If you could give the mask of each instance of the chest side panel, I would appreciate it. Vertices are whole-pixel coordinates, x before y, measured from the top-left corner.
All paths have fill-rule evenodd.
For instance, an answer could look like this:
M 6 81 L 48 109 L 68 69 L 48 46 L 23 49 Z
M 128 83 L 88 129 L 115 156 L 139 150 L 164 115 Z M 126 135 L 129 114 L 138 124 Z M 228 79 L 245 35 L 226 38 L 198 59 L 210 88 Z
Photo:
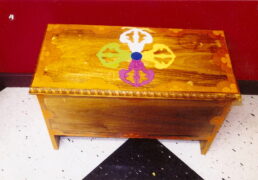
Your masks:
M 89 134 L 98 136 L 109 137 L 156 137 L 167 138 L 175 136 L 181 137 L 202 138 L 207 137 L 213 130 L 214 126 L 210 121 L 212 118 L 220 116 L 226 103 L 221 101 L 214 101 L 210 102 L 206 101 L 163 100 L 157 100 L 110 98 L 97 98 L 75 97 L 44 96 L 43 99 L 44 107 L 49 113 L 49 119 L 51 128 L 58 133 L 63 134 L 73 134 L 77 135 Z

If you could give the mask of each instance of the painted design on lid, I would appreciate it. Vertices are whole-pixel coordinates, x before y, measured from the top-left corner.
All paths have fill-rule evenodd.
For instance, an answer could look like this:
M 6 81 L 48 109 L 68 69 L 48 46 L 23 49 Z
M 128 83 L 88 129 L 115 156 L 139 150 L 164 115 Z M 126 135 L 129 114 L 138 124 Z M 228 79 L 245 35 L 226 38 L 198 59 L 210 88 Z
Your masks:
M 98 51 L 97 56 L 103 65 L 110 68 L 117 68 L 121 62 L 128 61 L 130 60 L 130 53 L 129 51 L 123 50 L 120 48 L 120 44 L 116 43 L 109 43 L 101 48 L 99 52 Z M 107 61 L 107 59 L 116 59 L 113 61 Z
M 144 62 L 151 62 L 155 68 L 160 69 L 164 69 L 169 67 L 173 63 L 176 56 L 173 52 L 167 45 L 161 44 L 153 44 L 152 50 L 144 51 L 144 45 L 153 43 L 153 38 L 150 33 L 138 28 L 132 28 L 122 33 L 119 38 L 120 42 L 128 45 L 130 52 L 125 50 L 121 50 L 119 43 L 110 43 L 102 47 L 97 54 L 97 56 L 102 64 L 106 67 L 113 68 L 118 68 L 121 62 L 126 62 L 130 60 L 130 54 L 131 56 L 131 61 L 127 69 L 121 69 L 119 72 L 119 76 L 121 80 L 130 85 L 137 87 L 143 86 L 152 82 L 154 78 L 154 70 L 145 68 Z M 130 72 L 133 72 L 133 80 L 128 79 Z

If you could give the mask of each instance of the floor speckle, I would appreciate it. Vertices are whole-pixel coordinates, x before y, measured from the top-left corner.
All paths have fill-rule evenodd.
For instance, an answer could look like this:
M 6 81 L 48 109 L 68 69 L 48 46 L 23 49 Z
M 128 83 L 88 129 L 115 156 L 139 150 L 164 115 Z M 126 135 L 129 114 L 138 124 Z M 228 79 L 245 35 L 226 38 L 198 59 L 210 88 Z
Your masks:
M 103 179 L 111 179 L 109 180 L 118 179 L 133 179 L 137 180 L 148 179 L 171 179 L 171 177 L 176 175 L 181 180 L 186 179 L 201 180 L 203 179 L 164 146 L 160 146 L 161 144 L 158 140 L 142 139 L 129 139 L 104 161 L 82 180 Z M 129 156 L 134 157 L 140 155 L 140 158 L 135 158 L 133 159 L 127 157 Z M 118 158 L 120 161 L 119 163 L 115 163 Z M 170 159 L 166 158 L 171 155 Z M 98 167 L 104 167 L 101 169 Z
M 236 180 L 252 180 L 257 179 L 258 175 L 258 125 L 258 117 L 250 114 L 258 115 L 258 96 L 242 95 L 242 104 L 233 106 L 223 125 L 217 135 L 208 153 L 204 156 L 200 155 L 200 151 L 199 142 L 161 140 L 161 142 L 180 158 L 201 176 L 205 179 L 214 180 L 230 178 Z M 177 145 L 176 142 L 180 142 Z
M 81 179 L 91 171 L 122 144 L 127 140 L 125 139 L 115 139 L 76 137 L 68 137 L 72 141 L 67 141 L 67 137 L 61 137 L 60 146 L 60 150 L 54 150 L 52 147 L 44 120 L 41 113 L 36 97 L 28 94 L 28 88 L 6 88 L 0 92 L 0 113 L 1 117 L 0 130 L 0 180 L 14 180 L 18 179 L 37 180 L 55 179 L 53 180 L 70 179 L 77 180 Z M 100 157 L 95 157 L 97 153 Z M 63 167 L 64 172 L 60 171 Z
M 60 143 L 60 149 L 57 151 L 52 149 L 46 126 L 39 107 L 36 97 L 28 94 L 28 88 L 6 88 L 0 92 L 0 112 L 1 116 L 0 131 L 0 180 L 18 179 L 37 180 L 53 179 L 57 180 L 62 179 L 82 179 L 96 167 L 122 144 L 127 139 L 72 137 L 62 137 Z M 219 132 L 206 156 L 200 154 L 199 142 L 195 141 L 161 140 L 160 141 L 198 174 L 205 179 L 214 180 L 222 179 L 247 180 L 252 180 L 257 179 L 258 175 L 258 100 L 258 96 L 243 95 L 242 98 L 242 104 L 234 106 L 231 111 Z M 60 169 L 66 170 L 63 173 Z M 140 174 L 142 170 L 136 172 Z M 161 171 L 165 169 L 160 168 Z

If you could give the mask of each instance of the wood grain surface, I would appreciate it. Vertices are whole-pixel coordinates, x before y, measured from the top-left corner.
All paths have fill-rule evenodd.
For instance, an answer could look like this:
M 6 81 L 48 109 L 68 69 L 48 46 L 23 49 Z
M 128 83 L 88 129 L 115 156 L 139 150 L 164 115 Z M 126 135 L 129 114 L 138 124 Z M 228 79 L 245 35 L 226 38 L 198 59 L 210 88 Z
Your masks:
M 227 49 L 223 31 L 215 30 L 203 30 L 152 28 L 139 28 L 153 35 L 153 43 L 146 44 L 142 52 L 142 61 L 147 69 L 153 70 L 155 75 L 154 80 L 148 84 L 140 87 L 131 86 L 120 79 L 119 74 L 120 69 L 127 69 L 131 60 L 129 47 L 119 41 L 120 34 L 133 27 L 76 25 L 48 25 L 37 68 L 29 93 L 37 94 L 53 146 L 56 150 L 59 145 L 59 136 L 84 136 L 107 137 L 149 138 L 197 140 L 201 141 L 201 151 L 204 155 L 208 150 L 227 114 L 233 101 L 241 97 L 236 83 Z M 105 57 L 101 59 L 103 53 L 107 53 Z M 133 78 L 132 72 L 128 78 Z M 117 59 L 119 63 L 114 63 Z
M 38 94 L 42 88 L 50 88 L 54 94 L 62 94 L 57 88 L 67 89 L 66 94 L 72 94 L 71 90 L 84 90 L 86 89 L 98 91 L 111 90 L 122 92 L 182 92 L 199 94 L 204 93 L 216 93 L 224 95 L 230 94 L 232 98 L 239 98 L 239 93 L 233 72 L 227 48 L 223 31 L 213 30 L 203 30 L 152 28 L 140 28 L 152 34 L 154 40 L 152 44 L 146 44 L 143 53 L 143 61 L 146 67 L 153 70 L 155 74 L 154 80 L 147 85 L 140 87 L 134 87 L 123 82 L 119 77 L 119 70 L 128 68 L 129 62 L 121 62 L 118 67 L 114 68 L 105 67 L 98 58 L 97 54 L 103 46 L 109 43 L 115 43 L 119 44 L 121 50 L 129 51 L 128 46 L 119 42 L 119 35 L 126 30 L 119 26 L 101 26 L 79 25 L 49 25 L 47 29 L 44 42 L 40 54 L 36 73 L 31 87 L 31 93 Z M 173 62 L 169 67 L 162 69 L 155 68 L 155 63 L 145 60 L 144 53 L 153 52 L 153 56 L 168 52 L 161 52 L 165 49 L 155 49 L 154 44 L 161 44 L 165 45 L 172 50 L 176 57 Z M 156 61 L 167 63 L 169 59 L 164 56 L 164 58 L 156 58 Z M 112 58 L 107 60 L 112 61 Z
M 71 134 L 79 136 L 80 135 L 93 135 L 99 137 L 109 137 L 154 138 L 172 138 L 179 137 L 182 139 L 190 139 L 207 140 L 217 124 L 211 121 L 214 117 L 218 117 L 222 114 L 224 107 L 228 102 L 216 101 L 197 101 L 175 100 L 158 100 L 136 99 L 135 100 L 123 98 L 107 98 L 75 97 L 43 96 L 41 102 L 48 113 L 47 120 L 49 123 L 50 129 L 56 134 L 60 135 Z

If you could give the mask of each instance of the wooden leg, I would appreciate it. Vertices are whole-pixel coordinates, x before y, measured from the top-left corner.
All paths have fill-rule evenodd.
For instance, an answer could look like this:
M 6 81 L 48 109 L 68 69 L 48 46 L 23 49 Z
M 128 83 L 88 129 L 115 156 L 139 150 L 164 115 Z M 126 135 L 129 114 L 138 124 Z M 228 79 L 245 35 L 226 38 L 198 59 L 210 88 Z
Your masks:
M 47 126 L 50 138 L 54 149 L 58 149 L 59 147 L 59 142 L 60 136 L 58 136 L 52 133 L 52 129 L 50 124 L 50 120 L 49 120 L 52 116 L 51 112 L 47 111 L 46 106 L 45 108 L 44 97 L 41 95 L 37 95 L 38 100 L 41 107 L 42 112 L 45 120 L 45 122 Z
M 204 141 L 200 141 L 201 150 L 201 154 L 205 155 L 209 149 L 209 148 L 211 145 L 213 141 L 214 140 L 202 140 Z
M 51 141 L 54 149 L 58 149 L 59 148 L 59 144 L 60 136 L 49 134 L 50 136 Z
M 210 147 L 212 143 L 215 138 L 216 135 L 224 121 L 224 120 L 230 109 L 231 105 L 232 102 L 228 102 L 225 106 L 223 110 L 223 111 L 220 116 L 215 116 L 215 117 L 211 119 L 210 123 L 214 125 L 213 131 L 212 132 L 208 140 L 201 140 L 200 142 L 201 152 L 204 156 L 206 154 Z

